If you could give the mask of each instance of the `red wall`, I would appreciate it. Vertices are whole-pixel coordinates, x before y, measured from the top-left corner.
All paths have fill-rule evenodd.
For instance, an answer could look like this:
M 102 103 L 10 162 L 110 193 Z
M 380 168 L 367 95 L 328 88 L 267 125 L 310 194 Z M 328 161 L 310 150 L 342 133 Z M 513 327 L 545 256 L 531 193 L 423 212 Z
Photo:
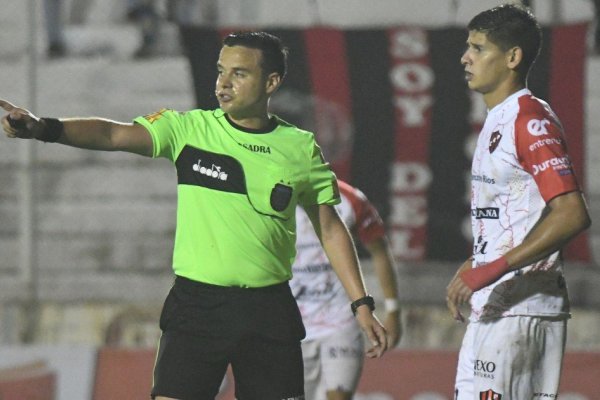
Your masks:
M 41 361 L 12 368 L 0 369 L 0 400 L 55 400 L 56 390 L 56 374 L 46 366 L 48 365 Z

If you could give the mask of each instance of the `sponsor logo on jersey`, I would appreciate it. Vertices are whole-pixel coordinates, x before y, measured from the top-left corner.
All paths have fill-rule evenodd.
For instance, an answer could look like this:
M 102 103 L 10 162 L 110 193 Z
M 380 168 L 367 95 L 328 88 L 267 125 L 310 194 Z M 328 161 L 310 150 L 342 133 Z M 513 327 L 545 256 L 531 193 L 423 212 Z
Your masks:
M 479 360 L 479 359 L 474 362 L 474 375 L 483 378 L 494 379 L 494 373 L 496 369 L 496 364 L 491 361 Z
M 562 140 L 558 138 L 545 138 L 537 141 L 529 146 L 529 151 L 534 151 L 542 147 L 554 144 L 560 145 L 562 144 Z
M 329 358 L 330 357 L 333 359 L 347 358 L 356 359 L 362 359 L 363 355 L 362 349 L 358 348 L 351 347 L 345 346 L 331 346 L 328 349 Z
M 211 167 L 206 167 L 201 165 L 201 160 L 199 159 L 197 163 L 193 164 L 192 167 L 193 171 L 194 171 L 212 178 L 221 180 L 226 181 L 229 175 L 224 171 L 222 171 L 220 166 L 216 166 L 215 164 L 212 164 Z
M 245 182 L 245 175 L 242 166 L 238 160 L 227 155 L 215 153 L 200 149 L 186 144 L 175 161 L 179 185 L 187 185 L 203 187 L 214 190 L 232 193 L 247 194 Z
M 567 174 L 560 172 L 561 175 L 566 175 L 570 174 L 570 166 L 570 162 L 568 157 L 555 157 L 538 164 L 533 164 L 533 174 L 534 176 L 546 170 L 550 167 L 554 170 L 562 171 L 567 170 L 569 171 Z
M 490 154 L 494 152 L 494 151 L 497 147 L 502 137 L 502 134 L 498 131 L 494 131 L 491 136 L 490 139 L 489 146 L 489 150 Z
M 495 207 L 489 207 L 487 208 L 480 208 L 472 209 L 471 212 L 472 217 L 476 219 L 499 219 L 499 208 Z
M 565 169 L 563 170 L 559 170 L 559 175 L 563 176 L 567 175 L 571 175 L 572 174 L 572 170 L 570 169 Z
M 537 392 L 533 394 L 534 399 L 535 398 L 550 398 L 554 399 L 559 397 L 558 396 L 557 394 L 549 393 L 541 393 Z
M 241 143 L 242 146 L 248 150 L 249 150 L 253 152 L 271 154 L 271 150 L 269 146 L 251 144 L 243 143 Z
M 527 124 L 527 129 L 530 134 L 534 136 L 538 136 L 547 135 L 548 133 L 547 128 L 546 130 L 546 125 L 551 124 L 549 123 L 551 122 L 546 119 L 538 120 L 540 119 L 531 119 Z
M 321 273 L 323 272 L 332 270 L 331 264 L 327 263 L 323 263 L 321 264 L 309 265 L 302 267 L 293 267 L 292 270 L 294 274 L 307 273 Z M 304 248 L 308 247 L 308 246 L 304 246 Z M 317 247 L 315 246 L 309 246 L 311 247 Z
M 477 240 L 475 244 L 474 242 L 473 249 L 473 253 L 474 255 L 479 254 L 486 254 L 486 250 L 488 242 L 489 241 L 484 240 L 483 236 L 479 235 Z
M 472 175 L 472 181 L 480 182 L 488 184 L 495 184 L 495 179 L 493 178 L 491 178 L 485 175 Z
M 308 287 L 304 285 L 300 287 L 294 295 L 295 299 L 299 301 L 304 301 L 308 299 L 323 299 L 323 297 L 330 298 L 335 287 L 334 282 L 328 281 L 315 287 Z
M 493 391 L 492 389 L 488 389 L 487 391 L 480 392 L 479 395 L 479 400 L 500 400 L 502 399 L 502 395 L 498 393 Z

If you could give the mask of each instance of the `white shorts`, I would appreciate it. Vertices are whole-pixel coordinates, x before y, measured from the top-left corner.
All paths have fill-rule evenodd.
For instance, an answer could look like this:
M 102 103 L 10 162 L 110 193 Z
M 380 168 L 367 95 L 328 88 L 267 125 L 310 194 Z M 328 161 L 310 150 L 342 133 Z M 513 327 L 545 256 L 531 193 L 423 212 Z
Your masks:
M 471 322 L 467 328 L 459 355 L 455 388 L 455 400 L 491 400 L 550 399 L 557 398 L 566 336 L 567 321 L 539 317 L 515 316 L 502 318 L 489 322 Z
M 352 329 L 341 330 L 334 335 L 302 342 L 302 348 L 304 364 L 305 382 L 305 398 L 312 400 L 326 400 L 326 392 L 335 390 L 354 393 L 361 374 L 364 357 L 364 342 L 361 330 Z

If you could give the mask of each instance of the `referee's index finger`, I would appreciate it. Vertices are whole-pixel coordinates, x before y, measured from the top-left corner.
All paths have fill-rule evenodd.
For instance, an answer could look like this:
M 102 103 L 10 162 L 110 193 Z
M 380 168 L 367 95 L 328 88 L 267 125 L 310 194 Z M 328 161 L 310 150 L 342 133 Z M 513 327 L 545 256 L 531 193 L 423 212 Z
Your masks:
M 1 99 L 0 100 L 0 107 L 1 107 L 6 111 L 10 111 L 15 108 L 16 108 L 13 104 L 5 100 Z

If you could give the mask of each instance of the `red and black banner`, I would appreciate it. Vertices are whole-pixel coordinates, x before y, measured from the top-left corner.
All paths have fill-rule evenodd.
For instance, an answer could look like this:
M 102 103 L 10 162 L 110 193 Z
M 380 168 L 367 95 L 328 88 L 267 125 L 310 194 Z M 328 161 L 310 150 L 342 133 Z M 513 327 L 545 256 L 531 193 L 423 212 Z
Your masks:
M 340 177 L 360 188 L 377 208 L 386 222 L 395 255 L 400 261 L 462 261 L 471 254 L 469 213 L 470 163 L 473 140 L 485 117 L 486 110 L 479 95 L 470 92 L 465 83 L 460 58 L 464 50 L 467 33 L 464 28 L 425 29 L 416 27 L 399 27 L 388 29 L 266 29 L 281 38 L 290 50 L 288 75 L 284 84 L 271 101 L 271 110 L 288 121 L 315 132 L 326 157 Z M 583 95 L 586 24 L 544 28 L 544 48 L 529 77 L 529 86 L 535 95 L 549 102 L 565 127 L 570 154 L 580 181 L 584 182 L 584 156 Z M 566 250 L 568 260 L 590 262 L 590 253 L 586 234 L 581 234 Z M 207 93 L 212 93 L 214 86 L 207 84 Z

